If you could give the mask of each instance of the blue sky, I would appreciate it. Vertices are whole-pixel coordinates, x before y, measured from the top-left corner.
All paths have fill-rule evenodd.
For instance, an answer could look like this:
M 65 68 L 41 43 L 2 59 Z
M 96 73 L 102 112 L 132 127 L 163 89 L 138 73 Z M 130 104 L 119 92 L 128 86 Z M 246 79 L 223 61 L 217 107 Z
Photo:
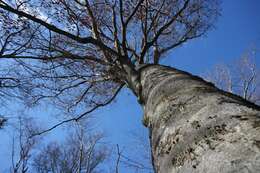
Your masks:
M 206 37 L 202 37 L 192 41 L 177 49 L 163 62 L 166 64 L 170 64 L 176 67 L 195 73 L 199 74 L 210 68 L 217 63 L 230 63 L 248 49 L 254 44 L 259 48 L 260 46 L 260 1 L 256 0 L 224 0 L 222 3 L 222 14 L 216 24 L 214 29 L 211 31 L 209 31 Z M 258 57 L 258 63 L 260 62 Z
M 207 36 L 186 43 L 181 47 L 176 49 L 161 62 L 165 64 L 200 75 L 211 69 L 215 64 L 222 63 L 231 63 L 249 49 L 254 46 L 259 50 L 256 54 L 256 60 L 258 67 L 260 64 L 260 0 L 223 0 L 221 7 L 222 7 L 222 13 L 217 22 L 214 29 L 208 32 Z M 135 139 L 131 133 L 137 133 L 143 136 L 147 136 L 146 130 L 142 125 L 141 121 L 142 117 L 142 109 L 138 104 L 135 98 L 129 90 L 126 89 L 117 97 L 117 101 L 111 105 L 97 112 L 94 117 L 95 126 L 104 131 L 106 136 L 105 140 L 113 146 L 119 144 L 120 148 L 124 149 L 124 154 L 130 157 L 135 158 L 136 155 L 141 154 L 138 148 L 139 144 L 135 142 Z M 0 141 L 0 173 L 5 167 L 7 158 L 10 158 L 11 152 L 8 152 L 8 135 L 7 130 L 0 131 L 1 140 Z M 121 173 L 132 173 L 133 170 L 129 170 L 126 168 L 121 168 Z M 37 114 L 44 114 L 45 107 L 38 111 Z M 51 114 L 52 110 L 49 110 L 47 114 Z M 62 130 L 58 130 L 60 134 Z

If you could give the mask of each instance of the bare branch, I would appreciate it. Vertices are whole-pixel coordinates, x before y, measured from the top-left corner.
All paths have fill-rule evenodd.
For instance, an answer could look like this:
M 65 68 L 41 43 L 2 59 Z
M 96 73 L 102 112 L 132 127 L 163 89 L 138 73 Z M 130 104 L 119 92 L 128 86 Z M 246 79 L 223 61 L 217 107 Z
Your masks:
M 186 8 L 187 7 L 190 0 L 186 0 L 183 6 L 172 18 L 155 33 L 155 35 L 152 40 L 147 43 L 142 49 L 141 54 L 141 59 L 143 59 L 146 53 L 151 46 L 154 45 L 154 44 L 165 30 L 169 27 L 174 23 L 175 20 L 176 22 L 177 17 L 179 17 Z
M 98 108 L 103 107 L 111 103 L 116 97 L 121 90 L 124 85 L 121 85 L 116 91 L 114 95 L 107 101 L 104 103 L 97 104 L 96 106 L 80 115 L 74 118 L 72 118 L 62 121 L 59 123 L 58 123 L 50 128 L 47 129 L 38 133 L 36 133 L 30 136 L 30 138 L 41 135 L 45 133 L 49 132 L 58 127 L 66 123 L 72 122 L 73 121 L 77 122 L 78 121 L 87 115 L 93 112 L 98 109 Z
M 48 23 L 38 18 L 26 13 L 22 11 L 17 10 L 7 5 L 4 5 L 2 1 L 0 1 L 0 8 L 11 12 L 18 15 L 26 18 L 41 25 L 54 32 L 65 36 L 80 43 L 87 44 L 89 43 L 95 45 L 108 51 L 110 51 L 110 53 L 117 55 L 117 52 L 107 46 L 101 42 L 91 37 L 87 37 L 83 38 L 78 36 L 76 36 L 70 33 L 65 31 L 58 28 L 54 25 Z

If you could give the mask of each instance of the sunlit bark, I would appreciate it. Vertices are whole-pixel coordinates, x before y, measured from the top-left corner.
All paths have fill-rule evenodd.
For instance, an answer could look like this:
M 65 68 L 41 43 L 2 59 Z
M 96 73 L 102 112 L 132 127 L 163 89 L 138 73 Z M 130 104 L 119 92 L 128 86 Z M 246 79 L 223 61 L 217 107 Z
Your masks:
M 144 124 L 149 128 L 153 160 L 155 172 L 160 173 L 205 172 L 210 173 L 223 172 L 260 172 L 260 116 L 259 107 L 239 97 L 216 88 L 213 84 L 205 82 L 200 78 L 179 70 L 167 67 L 156 65 L 150 65 L 142 69 L 141 77 L 144 113 Z

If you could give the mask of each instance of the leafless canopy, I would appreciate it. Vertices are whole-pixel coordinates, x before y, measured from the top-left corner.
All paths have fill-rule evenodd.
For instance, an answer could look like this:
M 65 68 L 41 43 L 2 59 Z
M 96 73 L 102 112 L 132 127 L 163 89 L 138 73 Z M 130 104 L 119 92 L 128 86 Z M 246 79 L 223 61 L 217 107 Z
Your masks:
M 141 86 L 138 83 L 138 70 L 141 65 L 150 63 L 155 64 L 168 52 L 187 41 L 204 35 L 212 26 L 219 12 L 218 0 L 0 0 L 0 56 L 2 60 L 15 59 L 16 66 L 10 75 L 17 76 L 17 80 L 11 79 L 12 85 L 17 85 L 28 99 L 31 105 L 43 99 L 50 98 L 56 103 L 70 110 L 81 105 L 93 108 L 102 106 L 117 94 L 120 86 L 127 84 L 138 97 Z
M 84 135 L 79 138 L 68 138 L 65 144 L 62 145 L 57 143 L 52 143 L 48 144 L 45 148 L 43 148 L 35 158 L 33 162 L 33 166 L 36 172 L 41 173 L 55 173 L 62 172 L 79 173 L 77 172 L 95 173 L 102 172 L 100 166 L 104 162 L 108 155 L 108 150 L 103 146 L 99 146 L 99 143 L 102 138 L 102 135 L 94 135 L 87 139 Z

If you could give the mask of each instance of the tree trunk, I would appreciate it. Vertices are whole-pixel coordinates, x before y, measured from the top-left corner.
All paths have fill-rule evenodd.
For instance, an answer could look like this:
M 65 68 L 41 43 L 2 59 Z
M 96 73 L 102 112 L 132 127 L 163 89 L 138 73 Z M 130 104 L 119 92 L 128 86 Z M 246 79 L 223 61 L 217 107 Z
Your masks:
M 169 67 L 157 65 L 149 65 L 140 69 L 141 73 L 140 77 L 142 88 L 142 97 L 144 112 L 144 124 L 150 129 L 150 138 L 152 151 L 152 155 L 155 172 L 160 173 L 216 173 L 251 172 L 253 173 L 260 172 L 260 108 L 238 96 L 225 92 L 217 88 L 211 83 L 207 82 L 200 78 L 179 70 Z

